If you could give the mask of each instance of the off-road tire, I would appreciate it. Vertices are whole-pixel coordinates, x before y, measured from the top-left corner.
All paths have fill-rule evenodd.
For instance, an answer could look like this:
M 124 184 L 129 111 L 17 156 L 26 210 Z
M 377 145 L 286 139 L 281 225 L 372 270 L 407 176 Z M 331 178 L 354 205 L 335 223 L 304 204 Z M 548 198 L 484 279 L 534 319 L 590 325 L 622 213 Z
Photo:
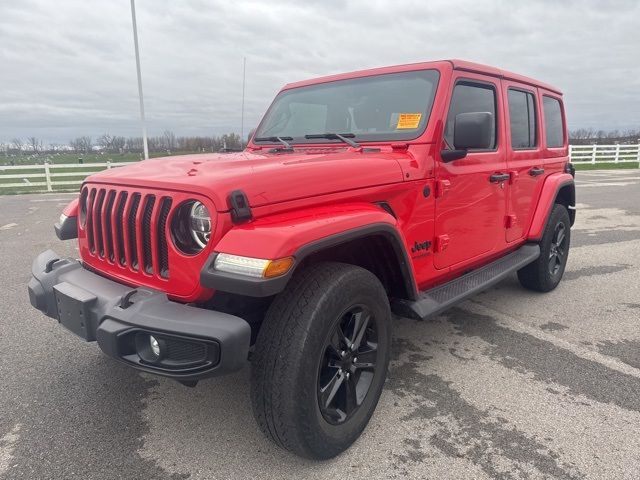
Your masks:
M 284 291 L 275 298 L 267 313 L 258 335 L 252 360 L 251 396 L 254 416 L 262 432 L 280 446 L 300 456 L 315 459 L 327 459 L 340 454 L 358 438 L 368 423 L 379 399 L 387 373 L 391 343 L 391 313 L 386 292 L 377 277 L 363 268 L 341 263 L 319 263 L 307 267 L 295 274 Z M 326 343 L 345 312 L 354 306 L 365 305 L 375 323 L 370 322 L 377 330 L 376 366 L 366 394 L 360 405 L 341 424 L 331 424 L 320 409 L 320 370 L 328 348 Z
M 568 257 L 570 244 L 570 218 L 566 206 L 556 203 L 553 208 L 542 237 L 539 243 L 541 252 L 537 260 L 519 270 L 518 275 L 519 281 L 525 288 L 541 292 L 548 292 L 556 288 L 562 278 Z M 560 258 L 554 256 L 560 250 L 556 244 L 559 227 L 563 227 L 565 237 Z M 550 264 L 555 261 L 555 267 L 551 269 Z

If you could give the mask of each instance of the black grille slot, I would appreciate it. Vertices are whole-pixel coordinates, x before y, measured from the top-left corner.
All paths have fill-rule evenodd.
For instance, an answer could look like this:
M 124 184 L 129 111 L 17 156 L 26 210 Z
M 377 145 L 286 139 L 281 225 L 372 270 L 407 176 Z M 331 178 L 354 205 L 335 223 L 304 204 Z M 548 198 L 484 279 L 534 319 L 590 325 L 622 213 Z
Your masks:
M 159 217 L 157 227 L 157 234 L 159 250 L 159 273 L 164 278 L 169 278 L 169 271 L 168 250 L 167 239 L 165 233 L 168 217 L 172 202 L 169 197 L 164 197 L 161 204 Z
M 107 201 L 105 211 L 105 222 L 107 226 L 105 233 L 106 239 L 106 249 L 108 253 L 110 261 L 114 261 L 114 250 L 113 231 L 114 229 L 111 221 L 112 217 L 112 213 L 114 201 L 117 193 L 112 189 L 107 196 Z
M 80 197 L 84 210 L 78 214 L 84 219 L 79 227 L 85 231 L 85 245 L 93 261 L 108 263 L 130 271 L 132 279 L 138 276 L 153 276 L 157 279 L 169 279 L 171 250 L 169 235 L 167 231 L 170 227 L 170 217 L 175 203 L 169 194 L 161 194 L 124 188 L 114 185 L 96 186 L 88 185 L 83 188 Z
M 96 238 L 97 250 L 100 257 L 104 257 L 104 246 L 102 232 L 102 209 L 105 196 L 105 190 L 101 189 L 97 195 L 94 219 L 95 223 L 96 231 Z
M 132 204 L 128 219 L 129 241 L 129 245 L 131 260 L 131 266 L 134 270 L 138 270 L 138 261 L 136 235 L 136 217 L 140 201 L 141 196 L 138 192 L 132 195 Z
M 206 358 L 206 345 L 199 343 L 184 342 L 179 340 L 172 339 L 168 339 L 167 343 L 167 354 L 166 358 L 175 361 L 183 361 L 195 362 L 204 361 Z
M 142 229 L 143 243 L 143 263 L 145 272 L 149 274 L 153 273 L 152 250 L 151 228 L 151 224 L 153 209 L 155 202 L 155 196 L 151 195 L 146 198 L 144 209 Z
M 87 237 L 89 246 L 89 250 L 93 253 L 95 250 L 95 245 L 93 231 L 93 226 L 95 219 L 93 213 L 93 207 L 95 199 L 96 190 L 92 189 L 89 195 L 89 203 L 87 211 L 87 221 L 86 225 Z
M 127 192 L 121 192 L 118 201 L 116 209 L 116 214 L 115 233 L 117 241 L 119 254 L 119 261 L 120 265 L 125 266 L 126 264 L 126 258 L 124 237 L 123 224 L 123 217 L 126 203 L 128 195 Z

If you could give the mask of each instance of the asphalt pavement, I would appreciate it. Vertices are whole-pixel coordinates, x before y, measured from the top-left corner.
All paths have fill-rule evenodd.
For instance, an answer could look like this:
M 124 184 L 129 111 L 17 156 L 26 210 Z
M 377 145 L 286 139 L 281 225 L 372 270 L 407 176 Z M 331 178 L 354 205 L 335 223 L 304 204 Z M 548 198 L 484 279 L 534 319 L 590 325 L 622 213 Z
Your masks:
M 248 368 L 235 375 L 203 381 L 195 388 L 136 372 L 104 356 L 95 344 L 85 344 L 30 306 L 26 290 L 32 260 L 40 251 L 53 247 L 58 253 L 77 257 L 74 241 L 58 242 L 51 227 L 72 194 L 0 196 L 0 479 L 299 479 L 404 478 L 443 479 L 640 479 L 640 170 L 580 172 L 577 176 L 578 219 L 572 233 L 570 258 L 563 283 L 548 295 L 522 290 L 514 276 L 429 322 L 394 319 L 394 358 L 379 406 L 363 436 L 345 454 L 324 463 L 302 460 L 277 448 L 261 435 L 250 412 Z

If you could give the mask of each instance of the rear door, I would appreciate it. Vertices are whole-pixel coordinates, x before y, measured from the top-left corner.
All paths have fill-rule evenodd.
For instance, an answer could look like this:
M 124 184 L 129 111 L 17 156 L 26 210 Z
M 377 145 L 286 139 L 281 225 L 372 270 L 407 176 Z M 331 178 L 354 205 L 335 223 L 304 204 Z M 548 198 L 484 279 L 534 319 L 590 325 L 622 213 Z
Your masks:
M 436 231 L 434 264 L 437 269 L 462 267 L 465 263 L 479 260 L 505 247 L 506 186 L 508 181 L 492 181 L 492 175 L 506 172 L 506 161 L 504 153 L 504 128 L 503 109 L 499 79 L 467 72 L 453 72 L 453 86 L 446 120 L 443 149 L 453 148 L 454 124 L 456 114 L 470 112 L 489 112 L 493 114 L 494 128 L 492 148 L 484 150 L 470 150 L 464 158 L 446 163 L 440 157 L 437 165 Z
M 513 242 L 523 238 L 531 221 L 543 183 L 545 175 L 545 169 L 541 141 L 541 126 L 539 108 L 539 98 L 537 88 L 507 80 L 503 80 L 503 97 L 505 101 L 504 114 L 506 118 L 507 136 L 506 146 L 507 166 L 511 177 L 510 181 L 507 210 L 506 229 L 506 242 Z

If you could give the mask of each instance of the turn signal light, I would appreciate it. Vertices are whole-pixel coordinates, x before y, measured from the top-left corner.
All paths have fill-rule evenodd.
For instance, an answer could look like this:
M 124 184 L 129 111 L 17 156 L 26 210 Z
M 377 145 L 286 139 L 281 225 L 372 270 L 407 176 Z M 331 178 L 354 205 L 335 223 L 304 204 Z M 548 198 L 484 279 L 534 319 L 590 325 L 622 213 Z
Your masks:
M 290 269 L 294 262 L 294 257 L 286 257 L 273 260 L 240 256 L 224 253 L 219 253 L 214 262 L 214 269 L 219 271 L 247 276 L 257 278 L 272 278 L 286 274 Z
M 263 278 L 271 278 L 280 276 L 285 274 L 289 271 L 292 266 L 294 262 L 294 257 L 286 257 L 279 259 L 270 261 L 263 272 Z

